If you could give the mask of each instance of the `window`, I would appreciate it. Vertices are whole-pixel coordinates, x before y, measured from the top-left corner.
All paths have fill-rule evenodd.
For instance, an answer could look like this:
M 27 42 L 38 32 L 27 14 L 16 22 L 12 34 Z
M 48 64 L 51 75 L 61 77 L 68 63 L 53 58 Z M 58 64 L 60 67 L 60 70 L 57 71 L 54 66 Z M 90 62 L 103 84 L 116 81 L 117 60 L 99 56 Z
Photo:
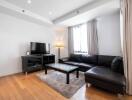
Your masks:
M 80 24 L 82 25 L 74 26 L 73 29 L 73 41 L 74 49 L 74 53 L 88 53 L 88 49 L 87 36 L 87 25 L 85 24 Z

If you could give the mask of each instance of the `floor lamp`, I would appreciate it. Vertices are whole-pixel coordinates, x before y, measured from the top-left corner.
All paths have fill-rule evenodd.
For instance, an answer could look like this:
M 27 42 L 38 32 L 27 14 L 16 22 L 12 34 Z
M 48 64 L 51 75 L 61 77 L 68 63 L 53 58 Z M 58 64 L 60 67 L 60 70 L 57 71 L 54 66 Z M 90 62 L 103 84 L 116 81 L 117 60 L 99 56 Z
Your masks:
M 64 47 L 64 44 L 60 42 L 56 43 L 55 47 L 58 48 L 58 61 L 60 58 L 60 49 Z

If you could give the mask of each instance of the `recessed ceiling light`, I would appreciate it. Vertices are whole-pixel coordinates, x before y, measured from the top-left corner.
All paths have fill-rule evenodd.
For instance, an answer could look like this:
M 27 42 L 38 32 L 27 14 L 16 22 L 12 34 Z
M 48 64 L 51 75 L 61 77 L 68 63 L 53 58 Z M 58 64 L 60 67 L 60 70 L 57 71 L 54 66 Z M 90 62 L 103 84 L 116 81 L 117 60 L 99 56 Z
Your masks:
M 27 3 L 30 4 L 31 4 L 32 1 L 31 0 L 27 0 Z
M 54 14 L 50 11 L 49 14 L 50 15 Z

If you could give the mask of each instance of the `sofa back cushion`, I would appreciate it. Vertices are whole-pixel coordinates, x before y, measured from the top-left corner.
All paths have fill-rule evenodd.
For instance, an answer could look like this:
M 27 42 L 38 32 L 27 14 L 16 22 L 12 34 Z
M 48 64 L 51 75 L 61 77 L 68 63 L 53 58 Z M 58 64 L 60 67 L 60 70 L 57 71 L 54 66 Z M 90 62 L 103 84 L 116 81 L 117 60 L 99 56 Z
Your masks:
M 119 73 L 124 74 L 123 62 L 123 58 L 118 56 L 119 57 L 115 57 L 113 61 L 112 60 L 111 68 L 114 72 L 118 72 Z
M 111 67 L 111 64 L 113 60 L 115 57 L 116 56 L 112 56 L 102 55 L 98 55 L 98 65 L 101 66 Z
M 81 59 L 83 63 L 92 64 L 97 64 L 97 55 L 82 55 Z
M 70 61 L 81 62 L 81 54 L 70 54 L 70 56 L 68 60 Z

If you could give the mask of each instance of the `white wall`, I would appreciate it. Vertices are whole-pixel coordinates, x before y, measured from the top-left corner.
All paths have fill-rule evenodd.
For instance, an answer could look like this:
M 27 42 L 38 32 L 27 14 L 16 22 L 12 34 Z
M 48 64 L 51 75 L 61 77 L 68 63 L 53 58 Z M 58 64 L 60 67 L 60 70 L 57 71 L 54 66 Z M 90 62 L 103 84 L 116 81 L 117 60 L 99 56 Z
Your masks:
M 9 75 L 7 74 L 17 73 L 22 71 L 21 62 L 21 56 L 23 56 L 25 55 L 27 50 L 29 50 L 29 45 L 31 41 L 33 41 L 49 43 L 51 44 L 51 53 L 56 54 L 57 52 L 57 51 L 54 46 L 54 44 L 57 38 L 59 38 L 59 35 L 56 34 L 60 34 L 56 30 L 56 28 L 51 27 L 47 26 L 43 26 L 33 23 L 25 21 L 21 19 L 18 19 L 14 17 L 0 13 L 0 76 Z M 63 38 L 62 41 L 64 42 L 65 46 L 65 48 L 61 51 L 64 52 L 60 55 L 63 56 L 67 56 L 68 52 L 67 51 L 67 30 L 62 28 L 61 28 L 61 38 Z
M 102 16 L 97 19 L 97 28 L 98 32 L 99 48 L 99 54 L 106 55 L 115 55 L 120 56 L 122 55 L 121 48 L 120 33 L 120 12 L 117 12 L 106 16 Z

